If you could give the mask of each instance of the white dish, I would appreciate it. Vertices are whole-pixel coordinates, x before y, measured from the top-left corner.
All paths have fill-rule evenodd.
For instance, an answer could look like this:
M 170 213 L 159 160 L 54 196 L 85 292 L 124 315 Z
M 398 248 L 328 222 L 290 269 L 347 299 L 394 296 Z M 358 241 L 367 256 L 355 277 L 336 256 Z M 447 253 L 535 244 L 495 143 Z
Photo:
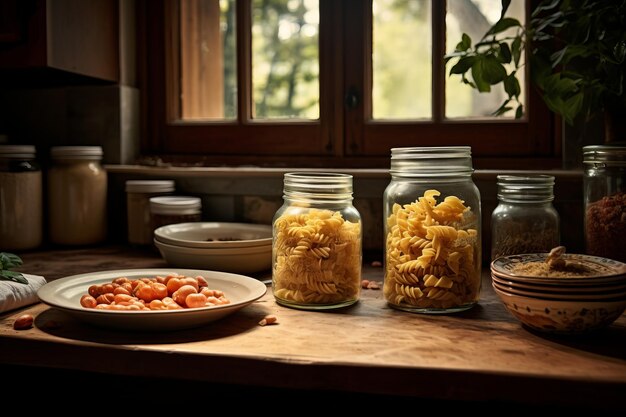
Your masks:
M 38 296 L 42 302 L 67 312 L 83 322 L 105 327 L 133 330 L 156 331 L 177 330 L 201 326 L 224 317 L 250 304 L 264 295 L 267 289 L 265 285 L 256 279 L 240 275 L 214 271 L 172 268 L 174 269 L 137 269 L 104 271 L 70 276 L 52 281 L 38 290 Z M 80 303 L 81 296 L 88 293 L 88 289 L 91 285 L 107 283 L 118 277 L 126 277 L 132 279 L 147 277 L 166 276 L 174 273 L 189 276 L 203 276 L 207 281 L 209 288 L 223 291 L 231 304 L 191 309 L 150 311 L 119 311 L 90 309 L 82 307 Z
M 155 238 L 164 243 L 178 246 L 200 248 L 235 248 L 267 245 L 271 245 L 272 241 L 272 227 L 268 225 L 239 223 L 207 222 L 192 222 L 190 223 L 181 223 L 168 225 L 157 228 L 154 232 Z
M 272 250 L 272 246 L 268 245 L 238 248 L 221 249 L 189 248 L 166 244 L 155 238 L 154 243 L 167 263 L 173 266 L 213 270 L 237 273 L 251 273 L 265 271 L 271 269 Z

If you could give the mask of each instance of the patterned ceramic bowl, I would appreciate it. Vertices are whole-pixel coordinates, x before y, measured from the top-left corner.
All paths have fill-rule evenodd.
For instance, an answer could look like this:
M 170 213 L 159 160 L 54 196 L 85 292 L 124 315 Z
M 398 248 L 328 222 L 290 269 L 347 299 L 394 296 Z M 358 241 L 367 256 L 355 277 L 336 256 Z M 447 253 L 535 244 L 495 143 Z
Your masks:
M 494 290 L 504 304 L 507 310 L 529 328 L 543 332 L 566 334 L 573 334 L 582 333 L 608 326 L 618 318 L 626 309 L 626 298 L 609 300 L 574 300 L 544 299 L 520 295 L 511 293 L 494 286 Z

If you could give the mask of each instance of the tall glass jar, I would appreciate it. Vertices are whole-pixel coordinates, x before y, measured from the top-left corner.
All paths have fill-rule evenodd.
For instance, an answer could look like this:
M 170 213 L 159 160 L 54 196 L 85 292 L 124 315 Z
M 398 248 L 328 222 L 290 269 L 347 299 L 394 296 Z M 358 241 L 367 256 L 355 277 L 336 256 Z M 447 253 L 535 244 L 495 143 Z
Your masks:
M 36 151 L 34 146 L 24 145 L 0 145 L 0 251 L 34 249 L 42 243 L 42 178 L 40 166 L 35 158 Z
M 626 263 L 626 146 L 617 146 L 597 145 L 583 147 L 584 179 L 584 190 L 585 232 L 586 252 L 591 255 L 600 256 L 620 261 Z
M 284 177 L 284 203 L 273 218 L 273 253 L 272 272 L 273 292 L 277 302 L 285 306 L 303 309 L 331 309 L 350 305 L 358 301 L 360 293 L 362 253 L 362 227 L 359 213 L 352 204 L 352 175 L 337 173 L 286 173 Z
M 61 146 L 51 148 L 52 165 L 48 174 L 49 238 L 51 243 L 66 245 L 84 245 L 100 243 L 106 239 L 107 233 L 107 174 L 101 164 L 103 152 L 101 146 Z
M 153 238 L 153 233 L 150 204 L 150 198 L 172 194 L 175 189 L 175 182 L 172 180 L 128 180 L 125 187 L 127 195 L 127 211 L 128 243 L 136 245 L 147 245 L 152 244 Z
M 497 195 L 499 203 L 493 212 L 491 218 L 491 260 L 495 259 L 501 256 L 529 253 L 546 252 L 559 245 L 560 240 L 559 227 L 559 216 L 552 203 L 553 199 L 554 176 L 545 175 L 521 176 L 498 175 L 497 180 L 498 190 Z
M 461 311 L 471 308 L 479 299 L 481 284 L 481 205 L 479 192 L 472 179 L 471 147 L 415 147 L 411 148 L 395 148 L 391 150 L 391 181 L 384 193 L 385 257 L 385 271 L 384 296 L 391 307 L 407 311 L 421 313 L 444 313 Z

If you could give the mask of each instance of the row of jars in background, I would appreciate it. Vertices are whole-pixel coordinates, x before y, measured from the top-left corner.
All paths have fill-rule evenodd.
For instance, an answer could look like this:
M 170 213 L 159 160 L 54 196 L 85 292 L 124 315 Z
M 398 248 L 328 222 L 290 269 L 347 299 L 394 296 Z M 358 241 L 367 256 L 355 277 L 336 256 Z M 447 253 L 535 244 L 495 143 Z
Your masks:
M 50 153 L 52 163 L 47 173 L 48 240 L 53 244 L 72 245 L 92 244 L 102 242 L 107 236 L 107 175 L 101 164 L 102 148 L 98 146 L 62 146 L 51 148 Z M 26 145 L 0 145 L 0 250 L 27 250 L 40 246 L 43 240 L 43 189 L 41 168 L 37 161 L 35 147 Z
M 153 231 L 159 227 L 170 224 L 190 222 L 197 222 L 201 220 L 201 201 L 200 197 L 180 196 L 171 195 L 175 192 L 175 182 L 171 180 L 128 180 L 125 187 L 127 196 L 127 208 L 128 242 L 134 245 L 149 245 L 153 243 Z
M 438 313 L 466 310 L 478 302 L 481 286 L 481 201 L 479 192 L 472 179 L 471 151 L 469 147 L 433 147 L 429 148 L 396 148 L 391 151 L 391 180 L 384 193 L 385 264 L 384 297 L 392 307 L 413 312 Z M 318 173 L 287 173 L 284 178 L 284 204 L 273 218 L 273 291 L 278 303 L 296 308 L 311 309 L 335 308 L 352 304 L 358 300 L 360 290 L 362 225 L 358 211 L 352 205 L 352 177 L 344 174 Z M 498 205 L 492 214 L 492 258 L 506 255 L 549 251 L 560 244 L 560 218 L 552 203 L 554 196 L 554 177 L 546 175 L 524 176 L 499 175 L 498 180 Z M 626 147 L 592 146 L 584 149 L 585 237 L 589 254 L 626 261 L 623 235 L 626 228 Z

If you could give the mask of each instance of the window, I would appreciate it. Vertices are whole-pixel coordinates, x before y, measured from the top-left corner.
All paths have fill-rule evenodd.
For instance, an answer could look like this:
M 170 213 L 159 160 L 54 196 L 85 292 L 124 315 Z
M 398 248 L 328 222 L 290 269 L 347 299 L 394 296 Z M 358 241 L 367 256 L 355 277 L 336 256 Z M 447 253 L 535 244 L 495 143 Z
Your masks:
M 166 0 L 142 2 L 140 10 L 140 43 L 147 46 L 143 51 L 144 152 L 208 163 L 230 164 L 387 167 L 391 147 L 403 146 L 471 145 L 478 167 L 559 166 L 556 122 L 526 82 L 524 88 L 527 113 L 523 119 L 490 117 L 502 102 L 502 91 L 480 95 L 447 74 L 442 55 L 452 50 L 464 31 L 477 40 L 500 15 L 499 3 L 492 0 L 226 0 Z M 513 0 L 509 11 L 523 20 L 528 6 L 524 0 Z

